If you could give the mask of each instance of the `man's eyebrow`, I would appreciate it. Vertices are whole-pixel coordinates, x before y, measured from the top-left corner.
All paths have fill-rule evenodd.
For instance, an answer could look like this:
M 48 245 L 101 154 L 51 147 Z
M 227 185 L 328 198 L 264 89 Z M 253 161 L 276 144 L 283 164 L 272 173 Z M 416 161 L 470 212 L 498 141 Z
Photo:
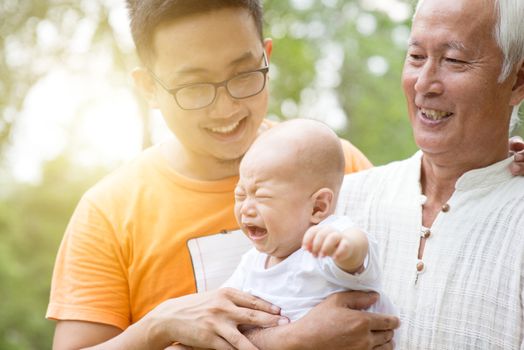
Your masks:
M 234 66 L 235 65 L 236 65 L 256 59 L 256 57 L 254 56 L 252 51 L 246 51 L 246 52 L 237 58 L 230 62 L 230 65 Z
M 408 41 L 408 47 L 420 47 L 420 45 L 418 41 L 410 38 Z
M 466 47 L 462 42 L 456 41 L 451 41 L 445 44 L 446 47 L 452 49 L 459 51 L 468 51 Z
M 187 66 L 188 67 L 183 67 L 173 73 L 173 75 L 170 80 L 175 80 L 186 75 L 193 75 L 204 74 L 208 72 L 209 70 L 203 67 L 199 67 Z M 246 51 L 245 53 L 229 62 L 228 66 L 235 66 L 253 60 L 255 57 L 251 51 Z
M 440 47 L 446 49 L 451 49 L 459 51 L 469 51 L 463 43 L 459 41 L 454 40 L 445 43 Z M 410 39 L 408 42 L 408 47 L 420 47 L 422 46 L 419 41 Z

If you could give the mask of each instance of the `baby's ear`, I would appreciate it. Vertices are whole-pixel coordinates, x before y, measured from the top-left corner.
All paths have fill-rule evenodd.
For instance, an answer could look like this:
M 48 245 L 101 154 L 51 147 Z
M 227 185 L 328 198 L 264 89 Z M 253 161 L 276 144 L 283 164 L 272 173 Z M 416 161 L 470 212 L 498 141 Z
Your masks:
M 313 204 L 313 208 L 310 220 L 312 224 L 317 224 L 330 215 L 332 211 L 333 202 L 334 198 L 334 194 L 332 190 L 328 188 L 322 188 L 316 192 L 312 196 Z

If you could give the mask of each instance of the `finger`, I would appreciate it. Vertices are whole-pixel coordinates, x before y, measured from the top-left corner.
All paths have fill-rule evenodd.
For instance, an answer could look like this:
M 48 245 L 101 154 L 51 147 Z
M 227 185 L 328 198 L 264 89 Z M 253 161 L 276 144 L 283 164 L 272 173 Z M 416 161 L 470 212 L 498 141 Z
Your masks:
M 224 338 L 226 345 L 225 349 L 229 349 L 236 350 L 234 349 L 243 350 L 259 350 L 235 327 L 232 327 L 228 325 L 224 325 L 218 329 L 219 334 Z M 213 347 L 213 349 L 221 350 L 221 348 Z
M 524 150 L 524 143 L 523 139 L 519 136 L 515 136 L 509 139 L 509 147 L 512 154 L 516 152 L 518 152 Z
M 327 236 L 320 250 L 320 255 L 323 256 L 334 256 L 336 251 L 338 251 L 338 247 L 340 246 L 341 240 L 341 235 L 337 232 L 333 232 Z
M 220 337 L 216 337 L 213 341 L 208 344 L 206 344 L 206 349 L 208 345 L 211 349 L 220 350 L 233 350 L 237 349 L 234 346 L 224 339 Z
M 341 236 L 341 240 L 337 247 L 336 251 L 334 253 L 333 258 L 338 260 L 341 259 L 345 259 L 349 257 L 352 252 L 350 245 L 347 240 L 342 237 Z
M 311 251 L 313 241 L 315 236 L 319 229 L 319 226 L 313 226 L 308 229 L 304 235 L 302 243 L 302 247 L 307 251 Z
M 370 319 L 369 317 L 370 325 L 370 329 L 373 331 L 380 331 L 393 330 L 399 327 L 401 321 L 396 317 L 392 315 L 374 313 L 370 313 Z
M 523 176 L 524 174 L 524 163 L 511 163 L 509 167 L 511 174 L 515 176 Z
M 319 253 L 324 241 L 328 234 L 331 230 L 329 227 L 322 227 L 317 233 L 313 241 L 312 248 L 311 252 L 312 252 L 314 256 L 318 256 Z
M 392 341 L 394 333 L 391 329 L 386 331 L 372 331 L 371 334 L 371 343 L 373 347 L 384 345 Z
M 252 309 L 240 308 L 232 318 L 238 324 L 247 325 L 251 325 L 264 328 L 273 327 L 280 325 L 289 324 L 289 319 L 283 316 L 278 316 L 266 313 L 262 311 L 254 310 Z
M 363 310 L 368 308 L 372 305 L 377 302 L 379 298 L 378 294 L 374 292 L 352 291 L 342 292 L 333 294 L 327 298 L 330 299 L 335 299 L 335 302 L 338 304 L 354 310 Z
M 233 288 L 221 288 L 220 291 L 225 297 L 230 300 L 236 305 L 240 307 L 256 310 L 276 315 L 280 315 L 280 308 L 264 300 L 247 293 L 241 291 Z
M 391 342 L 381 345 L 374 347 L 373 348 L 373 349 L 378 350 L 391 350 L 395 348 L 394 342 L 392 340 Z

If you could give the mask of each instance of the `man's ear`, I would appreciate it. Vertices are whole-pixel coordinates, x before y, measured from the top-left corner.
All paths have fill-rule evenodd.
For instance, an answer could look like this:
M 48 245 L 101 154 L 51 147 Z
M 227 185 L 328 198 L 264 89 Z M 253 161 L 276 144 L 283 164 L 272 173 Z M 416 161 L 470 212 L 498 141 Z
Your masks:
M 328 188 L 322 188 L 314 193 L 311 197 L 313 201 L 313 207 L 311 216 L 310 221 L 313 224 L 317 224 L 326 218 L 331 214 L 334 198 L 334 194 L 332 190 Z
M 521 103 L 524 99 L 524 59 L 518 64 L 518 68 L 516 74 L 517 74 L 517 78 L 512 88 L 510 103 L 510 105 L 515 106 Z
M 147 69 L 142 67 L 137 67 L 132 71 L 131 75 L 133 79 L 135 87 L 141 92 L 148 102 L 151 108 L 158 108 L 157 96 L 156 92 L 157 92 L 155 83 Z
M 270 59 L 272 52 L 273 45 L 272 40 L 271 38 L 267 38 L 265 39 L 264 40 L 264 48 L 266 52 L 266 56 L 268 60 L 269 63 Z

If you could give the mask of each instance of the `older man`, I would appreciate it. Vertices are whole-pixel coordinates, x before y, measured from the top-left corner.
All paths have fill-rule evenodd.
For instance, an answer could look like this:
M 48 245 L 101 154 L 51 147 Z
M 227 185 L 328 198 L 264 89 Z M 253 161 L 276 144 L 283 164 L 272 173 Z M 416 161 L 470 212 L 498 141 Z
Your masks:
M 401 309 L 401 349 L 524 349 L 524 178 L 510 176 L 507 139 L 510 123 L 524 97 L 524 2 L 519 0 L 424 0 L 419 3 L 414 19 L 402 79 L 415 140 L 421 150 L 409 159 L 346 177 L 338 211 L 347 213 L 371 232 L 375 232 L 380 244 L 386 292 Z

